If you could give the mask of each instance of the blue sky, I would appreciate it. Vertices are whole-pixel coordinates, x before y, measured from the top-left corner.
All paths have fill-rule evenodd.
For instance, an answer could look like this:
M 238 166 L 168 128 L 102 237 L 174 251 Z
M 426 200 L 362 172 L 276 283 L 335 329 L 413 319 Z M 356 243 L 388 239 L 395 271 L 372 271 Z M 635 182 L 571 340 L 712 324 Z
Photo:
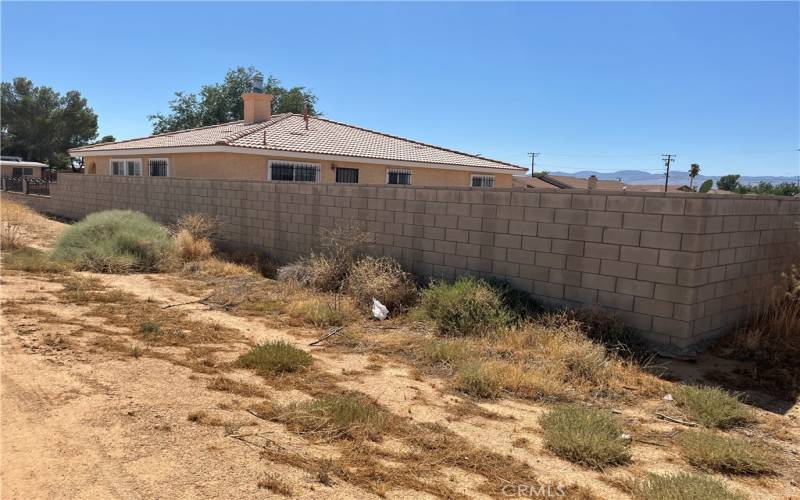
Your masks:
M 165 110 L 174 90 L 196 91 L 202 84 L 220 81 L 228 68 L 252 65 L 290 85 L 308 85 L 319 97 L 319 109 L 329 118 L 528 166 L 528 151 L 539 151 L 541 168 L 551 170 L 661 170 L 660 153 L 677 153 L 675 168 L 686 170 L 691 162 L 701 163 L 703 174 L 800 175 L 800 3 L 397 3 L 374 4 L 194 3 L 2 3 L 2 80 L 22 75 L 61 91 L 79 89 L 99 115 L 100 133 L 125 138 L 150 134 L 149 114 Z

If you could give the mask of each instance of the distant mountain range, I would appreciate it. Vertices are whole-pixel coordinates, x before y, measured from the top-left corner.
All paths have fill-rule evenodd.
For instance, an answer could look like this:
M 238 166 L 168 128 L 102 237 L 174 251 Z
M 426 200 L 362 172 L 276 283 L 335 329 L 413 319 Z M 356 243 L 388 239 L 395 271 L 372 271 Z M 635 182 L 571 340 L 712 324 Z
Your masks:
M 655 174 L 644 171 L 632 170 L 622 170 L 610 173 L 606 172 L 598 172 L 587 170 L 570 173 L 566 172 L 548 172 L 552 175 L 570 176 L 582 178 L 587 178 L 592 175 L 596 175 L 599 180 L 616 180 L 620 179 L 627 184 L 664 184 L 664 174 Z M 755 184 L 764 181 L 776 184 L 784 182 L 788 182 L 793 183 L 798 182 L 798 178 L 792 177 L 768 176 L 742 176 L 739 182 L 746 185 Z M 669 184 L 688 185 L 690 181 L 687 172 L 677 171 L 671 171 L 670 176 Z M 703 183 L 706 179 L 714 179 L 715 185 L 720 176 L 710 176 L 698 175 L 694 181 L 694 185 L 698 186 Z

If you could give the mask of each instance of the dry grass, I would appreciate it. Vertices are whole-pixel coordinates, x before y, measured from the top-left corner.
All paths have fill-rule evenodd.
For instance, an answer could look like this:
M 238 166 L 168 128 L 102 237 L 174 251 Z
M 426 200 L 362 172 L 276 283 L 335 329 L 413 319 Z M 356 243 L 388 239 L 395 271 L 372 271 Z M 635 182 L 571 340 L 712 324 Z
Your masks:
M 199 277 L 225 278 L 232 277 L 254 275 L 256 271 L 252 268 L 241 264 L 226 261 L 215 257 L 211 257 L 203 260 L 188 262 L 184 264 L 182 272 L 187 275 Z
M 203 240 L 211 240 L 214 236 L 219 226 L 219 221 L 216 217 L 201 213 L 188 213 L 180 216 L 176 222 L 176 233 L 183 231 L 187 232 L 191 236 L 196 239 Z
M 676 395 L 676 402 L 685 410 L 689 417 L 707 427 L 723 429 L 727 429 L 744 423 L 751 419 L 749 410 L 739 400 L 722 389 L 711 387 L 681 386 Z
M 266 474 L 260 478 L 257 484 L 258 488 L 267 490 L 279 495 L 289 497 L 293 495 L 293 491 L 290 486 L 281 480 L 274 474 Z
M 192 233 L 185 229 L 181 229 L 175 236 L 175 250 L 179 258 L 185 262 L 194 262 L 210 258 L 213 252 L 213 247 L 209 239 L 195 237 Z
M 774 457 L 766 449 L 739 438 L 727 436 L 709 431 L 687 431 L 680 436 L 679 441 L 683 455 L 689 463 L 699 468 L 711 471 L 734 474 L 768 474 L 774 472 Z
M 287 314 L 304 322 L 315 326 L 321 328 L 333 326 L 344 326 L 354 321 L 358 314 L 352 303 L 344 298 L 337 298 L 333 300 L 328 300 L 315 298 L 307 299 L 300 297 L 289 303 L 286 307 Z
M 400 311 L 408 307 L 415 299 L 417 292 L 416 285 L 412 276 L 404 271 L 396 260 L 390 257 L 365 257 L 355 262 L 350 269 L 346 277 L 347 292 L 355 299 L 360 306 L 367 308 L 371 306 L 373 297 L 381 302 L 392 312 Z
M 295 372 L 306 369 L 313 361 L 312 356 L 304 350 L 299 349 L 284 341 L 270 341 L 252 349 L 238 358 L 236 365 L 243 368 L 254 369 L 258 374 L 267 375 L 288 372 Z
M 4 200 L 0 206 L 2 210 L 0 225 L 0 249 L 5 250 L 16 249 L 21 248 L 28 243 L 28 227 L 34 223 L 40 216 L 26 206 L 12 201 Z
M 647 479 L 634 487 L 634 497 L 639 500 L 745 500 L 745 496 L 731 491 L 725 484 L 713 478 L 686 473 L 662 474 L 650 474 Z
M 22 246 L 11 249 L 5 249 L 2 256 L 5 269 L 22 271 L 30 273 L 64 273 L 70 270 L 70 266 L 67 263 L 55 260 L 45 252 L 35 248 Z
M 453 283 L 433 283 L 421 292 L 420 309 L 435 325 L 438 334 L 445 336 L 478 336 L 490 334 L 509 327 L 513 319 L 511 312 L 504 302 L 502 294 L 487 282 L 469 276 L 459 278 Z
M 240 381 L 233 380 L 227 377 L 219 376 L 213 379 L 208 383 L 207 388 L 213 390 L 230 393 L 245 397 L 262 398 L 269 398 L 269 393 L 264 389 L 255 385 Z
M 611 415 L 600 410 L 576 406 L 564 406 L 552 410 L 539 420 L 544 432 L 544 445 L 565 460 L 597 468 L 627 463 L 630 459 L 627 443 L 621 436 L 623 432 L 622 428 Z

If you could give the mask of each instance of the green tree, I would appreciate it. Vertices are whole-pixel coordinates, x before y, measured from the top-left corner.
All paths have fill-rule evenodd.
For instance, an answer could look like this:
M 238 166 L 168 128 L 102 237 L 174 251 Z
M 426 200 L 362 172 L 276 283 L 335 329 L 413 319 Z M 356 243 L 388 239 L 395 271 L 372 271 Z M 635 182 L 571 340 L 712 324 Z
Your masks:
M 722 176 L 717 182 L 717 187 L 722 190 L 734 192 L 738 190 L 740 186 L 739 179 L 741 176 L 737 174 L 732 174 L 730 175 Z
M 707 179 L 707 180 L 703 182 L 699 189 L 700 194 L 701 193 L 706 193 L 710 191 L 710 190 L 713 186 L 713 180 L 711 179 Z
M 227 72 L 223 82 L 201 86 L 199 94 L 175 92 L 175 98 L 169 102 L 170 112 L 167 114 L 155 114 L 148 117 L 153 123 L 153 133 L 157 134 L 196 127 L 220 124 L 243 119 L 243 105 L 242 94 L 252 91 L 253 78 L 263 74 L 254 67 L 239 67 Z M 265 83 L 264 92 L 273 95 L 272 106 L 272 113 L 302 113 L 307 105 L 310 115 L 317 115 L 316 105 L 317 97 L 304 87 L 284 88 L 278 79 L 270 75 Z
M 97 135 L 97 116 L 79 92 L 72 90 L 63 95 L 46 86 L 36 87 L 31 80 L 24 77 L 17 77 L 11 82 L 2 82 L 0 90 L 0 139 L 2 155 L 19 156 L 26 160 L 45 162 L 54 168 L 67 167 L 70 163 L 68 149 L 90 143 Z
M 701 169 L 699 164 L 694 163 L 690 165 L 690 168 L 688 172 L 690 179 L 690 183 L 689 187 L 693 189 L 693 183 L 695 179 L 695 177 L 699 174 Z
M 103 143 L 116 142 L 116 138 L 112 135 L 105 135 L 96 143 Z

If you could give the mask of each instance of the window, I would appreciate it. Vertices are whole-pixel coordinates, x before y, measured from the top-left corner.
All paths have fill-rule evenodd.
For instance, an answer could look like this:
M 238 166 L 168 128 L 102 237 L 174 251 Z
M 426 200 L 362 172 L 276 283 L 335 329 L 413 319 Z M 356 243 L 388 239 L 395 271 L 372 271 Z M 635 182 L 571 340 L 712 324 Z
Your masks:
M 359 170 L 352 168 L 342 168 L 336 167 L 336 183 L 358 183 L 359 175 Z
M 110 162 L 110 175 L 133 176 L 141 176 L 141 160 L 137 159 L 121 160 L 116 160 L 112 159 Z
M 488 187 L 490 188 L 495 186 L 495 176 L 476 175 L 472 175 L 471 178 L 471 187 Z
M 387 184 L 402 185 L 411 185 L 411 177 L 412 173 L 411 170 L 393 169 L 389 169 L 387 172 Z
M 290 181 L 319 182 L 320 164 L 278 161 L 270 161 L 268 179 L 274 181 Z
M 159 176 L 164 177 L 169 176 L 169 163 L 168 159 L 157 158 L 153 158 L 148 160 L 149 166 L 149 176 Z
M 12 171 L 12 177 L 32 176 L 33 174 L 33 169 L 31 168 L 14 167 Z

